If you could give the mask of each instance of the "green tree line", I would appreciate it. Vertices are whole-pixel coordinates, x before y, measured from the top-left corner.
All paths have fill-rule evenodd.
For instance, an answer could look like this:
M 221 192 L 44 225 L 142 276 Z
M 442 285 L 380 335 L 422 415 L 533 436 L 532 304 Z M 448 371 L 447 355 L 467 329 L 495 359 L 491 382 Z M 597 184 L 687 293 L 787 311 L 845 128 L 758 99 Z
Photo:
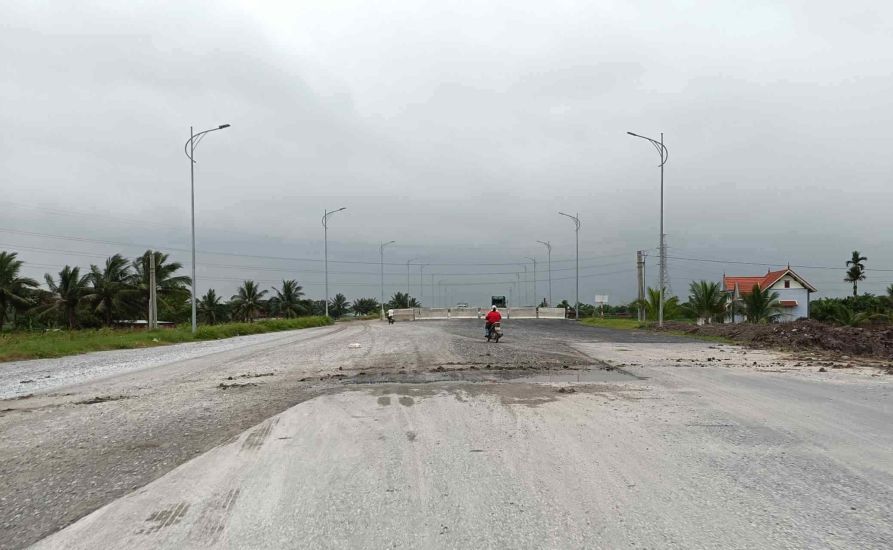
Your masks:
M 158 251 L 149 251 L 131 260 L 120 254 L 111 255 L 102 265 L 91 265 L 85 271 L 78 266 L 65 265 L 57 274 L 46 273 L 44 277 L 45 289 L 36 280 L 21 275 L 23 264 L 16 252 L 0 251 L 0 330 L 11 328 L 27 329 L 64 327 L 69 329 L 113 326 L 124 320 L 148 319 L 149 303 L 149 280 L 152 262 L 155 267 L 159 320 L 181 323 L 189 321 L 191 314 L 190 277 L 181 274 L 182 264 L 170 260 L 169 255 Z M 326 301 L 308 299 L 297 280 L 287 279 L 269 289 L 261 288 L 254 280 L 246 280 L 237 289 L 236 293 L 227 300 L 211 289 L 197 300 L 197 314 L 201 323 L 214 324 L 231 321 L 253 321 L 260 318 L 289 318 L 325 314 Z M 358 298 L 351 302 L 340 292 L 329 301 L 329 313 L 334 319 L 348 315 L 364 316 L 374 314 L 380 310 L 379 301 L 373 298 Z M 389 308 L 419 307 L 418 300 L 398 291 L 384 307 Z

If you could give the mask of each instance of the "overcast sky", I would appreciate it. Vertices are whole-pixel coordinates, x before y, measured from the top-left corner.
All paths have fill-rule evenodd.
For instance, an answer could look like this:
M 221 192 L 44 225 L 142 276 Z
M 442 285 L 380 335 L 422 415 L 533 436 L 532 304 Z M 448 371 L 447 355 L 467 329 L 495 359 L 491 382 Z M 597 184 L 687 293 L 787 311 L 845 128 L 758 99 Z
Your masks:
M 386 294 L 406 288 L 406 261 L 432 264 L 424 269 L 425 303 L 430 303 L 432 281 L 451 285 L 448 301 L 486 302 L 491 294 L 507 294 L 526 257 L 538 258 L 538 298 L 547 296 L 545 240 L 553 243 L 553 300 L 573 299 L 574 224 L 557 211 L 580 214 L 581 302 L 606 293 L 613 304 L 626 302 L 635 295 L 635 250 L 649 248 L 648 279 L 657 275 L 659 157 L 653 148 L 625 131 L 664 137 L 671 156 L 666 167 L 666 228 L 671 257 L 840 268 L 798 270 L 827 296 L 847 293 L 843 265 L 853 248 L 868 256 L 867 267 L 893 270 L 893 4 L 875 1 L 607 2 L 445 1 L 177 2 L 0 2 L 0 249 L 18 251 L 32 277 L 68 264 L 86 266 L 118 251 L 132 257 L 151 244 L 189 266 L 189 164 L 182 151 L 192 125 L 199 131 L 227 122 L 233 127 L 207 136 L 195 154 L 199 293 L 211 287 L 228 297 L 244 277 L 269 285 L 283 278 L 297 278 L 314 298 L 323 294 L 321 217 L 324 209 L 349 208 L 330 219 L 329 260 L 365 263 L 330 263 L 332 293 L 379 297 L 379 241 L 397 240 L 386 252 Z M 764 273 L 769 266 L 673 260 L 669 264 L 672 289 L 684 296 L 691 279 Z M 878 293 L 893 281 L 893 271 L 870 271 L 862 289 Z M 412 268 L 412 294 L 418 297 L 418 266 Z

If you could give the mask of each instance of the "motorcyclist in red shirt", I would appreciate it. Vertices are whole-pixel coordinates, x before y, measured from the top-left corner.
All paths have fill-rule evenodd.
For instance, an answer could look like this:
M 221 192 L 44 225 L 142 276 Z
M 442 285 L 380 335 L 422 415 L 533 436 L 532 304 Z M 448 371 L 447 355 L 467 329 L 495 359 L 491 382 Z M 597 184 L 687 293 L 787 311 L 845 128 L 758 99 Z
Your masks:
M 501 315 L 498 310 L 497 306 L 494 305 L 485 317 L 486 324 L 485 325 L 485 335 L 489 336 L 491 331 L 494 324 L 501 321 Z

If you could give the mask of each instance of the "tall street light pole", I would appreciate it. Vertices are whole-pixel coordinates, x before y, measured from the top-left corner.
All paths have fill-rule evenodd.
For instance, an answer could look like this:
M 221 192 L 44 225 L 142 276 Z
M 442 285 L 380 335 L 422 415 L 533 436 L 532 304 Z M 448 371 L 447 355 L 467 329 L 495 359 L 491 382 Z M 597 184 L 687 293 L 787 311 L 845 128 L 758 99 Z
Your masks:
M 346 206 L 332 211 L 324 211 L 324 215 L 322 218 L 322 224 L 324 228 L 324 242 L 325 286 L 325 316 L 329 318 L 329 296 L 327 260 L 327 220 L 329 216 L 341 211 L 346 210 Z
M 579 298 L 579 231 L 581 226 L 581 222 L 579 218 L 579 214 L 572 215 L 561 212 L 558 213 L 573 220 L 575 224 L 576 252 L 576 287 L 575 310 L 575 319 L 579 320 L 579 306 L 580 305 Z
M 380 313 L 380 319 L 384 320 L 384 274 L 383 265 L 384 267 L 383 256 L 384 248 L 389 245 L 394 243 L 397 241 L 392 240 L 387 242 L 382 242 L 380 245 L 380 255 L 381 277 L 380 281 L 381 283 L 381 290 Z
M 409 260 L 407 262 L 407 295 L 408 297 L 411 293 L 410 272 L 410 267 L 411 263 L 417 259 L 419 258 L 413 258 Z
M 221 130 L 230 127 L 230 124 L 222 124 L 217 127 L 200 132 L 196 134 L 192 126 L 190 128 L 190 137 L 184 146 L 184 151 L 190 162 L 190 184 L 191 206 L 191 237 L 192 259 L 191 302 L 191 323 L 192 333 L 195 334 L 197 329 L 196 277 L 195 225 L 195 211 L 194 174 L 194 151 L 205 135 L 211 132 Z
M 659 281 L 659 305 L 658 322 L 659 326 L 663 327 L 664 307 L 664 299 L 666 268 L 666 256 L 664 226 L 664 166 L 668 159 L 668 151 L 663 142 L 663 131 L 660 135 L 660 141 L 630 132 L 626 133 L 632 136 L 647 140 L 654 146 L 660 157 L 660 224 L 659 247 L 660 258 Z
M 420 264 L 420 291 L 419 306 L 422 307 L 422 301 L 424 297 L 423 272 L 424 268 L 429 264 Z M 431 292 L 434 293 L 433 274 L 432 275 Z M 435 299 L 432 297 L 432 301 Z
M 552 248 L 550 242 L 546 241 L 538 241 L 537 242 L 542 244 L 546 247 L 547 251 L 548 259 L 549 283 L 548 287 L 549 293 L 549 307 L 552 307 L 552 295 L 551 272 L 551 252 Z
M 536 293 L 537 295 L 537 260 L 533 257 L 526 257 L 526 259 L 531 260 L 533 264 L 534 271 L 533 272 L 533 281 L 534 307 L 538 307 Z

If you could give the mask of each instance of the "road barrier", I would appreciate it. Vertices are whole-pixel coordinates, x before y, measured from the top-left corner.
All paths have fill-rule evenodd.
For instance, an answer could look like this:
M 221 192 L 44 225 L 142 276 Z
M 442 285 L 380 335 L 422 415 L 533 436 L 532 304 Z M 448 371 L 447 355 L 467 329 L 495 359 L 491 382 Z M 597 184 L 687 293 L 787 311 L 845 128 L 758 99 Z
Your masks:
M 539 307 L 538 310 L 538 318 L 543 319 L 562 319 L 566 318 L 566 308 L 555 308 Z
M 483 319 L 490 308 L 408 308 L 404 309 L 393 309 L 394 321 L 407 321 L 445 319 Z M 566 308 L 554 308 L 517 307 L 513 308 L 502 308 L 498 309 L 504 319 L 564 319 L 566 315 Z

